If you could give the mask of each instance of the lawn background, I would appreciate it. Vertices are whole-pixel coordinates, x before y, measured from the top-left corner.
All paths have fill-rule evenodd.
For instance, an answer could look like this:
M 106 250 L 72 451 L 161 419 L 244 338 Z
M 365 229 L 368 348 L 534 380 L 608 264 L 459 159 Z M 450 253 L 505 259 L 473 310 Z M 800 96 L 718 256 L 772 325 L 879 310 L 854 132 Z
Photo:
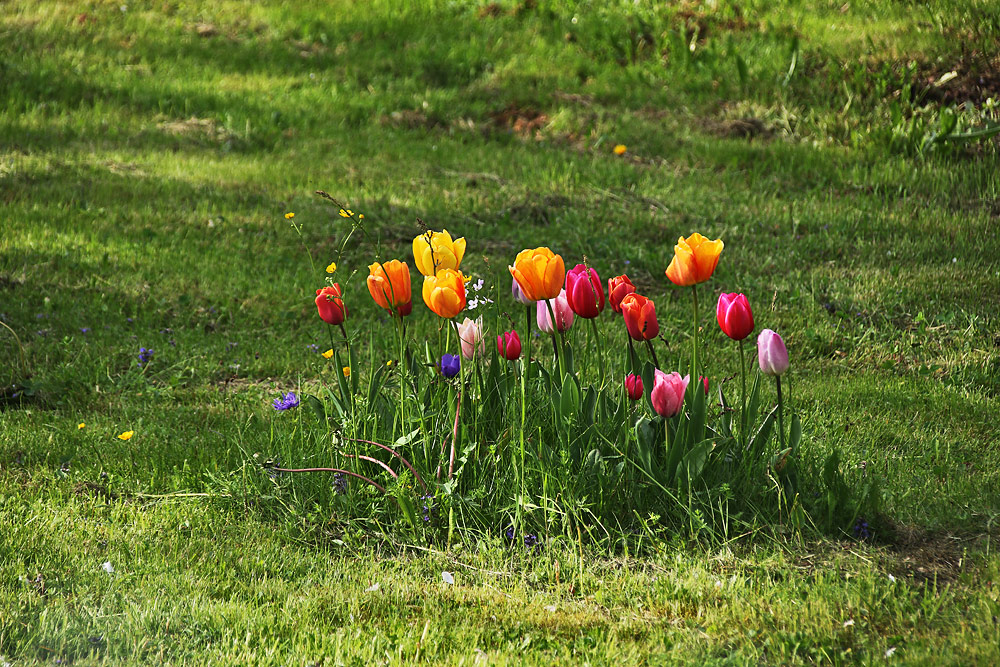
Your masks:
M 0 341 L 0 655 L 10 661 L 258 663 L 530 662 L 990 663 L 1000 660 L 997 537 L 1000 245 L 997 140 L 940 139 L 954 117 L 954 136 L 997 122 L 1000 9 L 988 2 L 587 3 L 33 2 L 0 3 L 0 319 Z M 407 257 L 418 219 L 468 238 L 467 272 L 499 281 L 518 249 L 548 244 L 574 264 L 584 254 L 604 277 L 627 272 L 656 302 L 673 353 L 686 341 L 688 302 L 662 276 L 677 237 L 697 230 L 727 245 L 710 289 L 748 293 L 760 324 L 783 333 L 792 354 L 792 378 L 811 456 L 841 449 L 850 479 L 879 478 L 891 531 L 871 545 L 843 535 L 789 534 L 780 526 L 694 545 L 672 530 L 630 554 L 555 542 L 540 554 L 511 549 L 497 532 L 464 537 L 450 554 L 400 542 L 380 527 L 297 501 L 248 503 L 224 497 L 231 480 L 297 437 L 296 421 L 269 408 L 276 393 L 329 381 L 338 370 L 307 346 L 328 346 L 310 298 L 339 242 L 343 222 L 316 190 L 326 190 L 364 214 L 386 257 Z M 357 242 L 340 261 L 354 329 L 391 330 L 365 294 L 363 280 L 373 247 Z M 434 335 L 438 323 L 417 303 L 414 335 Z M 147 371 L 135 368 L 140 346 L 156 349 Z M 721 349 L 725 340 L 708 319 L 707 343 Z M 722 354 L 718 377 L 734 372 Z

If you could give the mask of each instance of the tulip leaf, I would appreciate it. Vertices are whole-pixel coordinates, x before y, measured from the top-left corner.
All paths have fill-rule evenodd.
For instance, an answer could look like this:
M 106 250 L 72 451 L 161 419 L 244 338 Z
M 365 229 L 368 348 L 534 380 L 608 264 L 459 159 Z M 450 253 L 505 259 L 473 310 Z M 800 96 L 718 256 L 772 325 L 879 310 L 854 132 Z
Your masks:
M 797 451 L 800 441 L 801 441 L 802 431 L 801 421 L 798 414 L 793 414 L 791 420 L 789 445 L 793 453 Z
M 396 497 L 397 502 L 405 517 L 412 528 L 416 531 L 418 526 L 414 506 L 412 500 L 404 494 Z
M 590 426 L 594 424 L 596 419 L 596 412 L 598 397 L 597 391 L 592 387 L 588 387 L 585 392 L 582 408 L 582 419 L 585 426 Z
M 688 451 L 678 465 L 676 471 L 677 478 L 688 485 L 699 479 L 704 469 L 707 462 L 708 456 L 713 447 L 714 442 L 710 439 L 701 441 Z
M 688 386 L 687 398 L 689 401 L 690 435 L 689 440 L 699 442 L 704 438 L 707 408 L 706 405 L 706 398 L 703 384 L 699 378 L 692 378 Z
M 645 396 L 651 408 L 652 406 L 651 393 L 654 385 L 655 375 L 655 368 L 652 363 L 647 361 L 642 367 L 641 374 Z
M 641 417 L 635 424 L 635 433 L 637 444 L 637 455 L 642 467 L 648 474 L 652 474 L 652 454 L 653 448 L 662 440 L 662 429 L 658 427 L 660 422 L 651 420 L 645 417 Z
M 760 393 L 760 386 L 761 374 L 758 370 L 754 375 L 751 387 L 750 394 L 747 404 L 747 412 L 745 416 L 745 427 L 749 433 L 756 421 L 759 409 Z M 747 434 L 740 434 L 745 439 Z
M 329 387 L 324 387 L 328 397 L 340 415 L 342 421 L 346 419 L 346 411 L 340 398 L 337 397 Z
M 382 365 L 377 368 L 377 370 L 369 376 L 368 404 L 371 404 L 380 391 L 385 377 L 387 366 Z
M 575 373 L 574 356 L 573 351 L 567 342 L 564 334 L 559 334 L 561 337 L 561 352 L 563 355 L 565 372 L 569 375 L 574 375 Z
M 774 422 L 776 418 L 777 406 L 775 406 L 765 419 L 760 428 L 749 443 L 748 451 L 753 461 L 757 460 L 764 449 L 770 437 Z
M 335 374 L 341 394 L 341 398 L 346 406 L 350 405 L 352 401 L 352 395 L 349 389 L 347 379 L 342 370 L 344 367 L 342 359 L 338 351 L 336 351 L 334 355 L 336 366 Z
M 561 415 L 564 419 L 570 419 L 576 412 L 580 403 L 580 392 L 575 379 L 572 375 L 567 374 L 564 379 L 560 396 L 559 410 Z
M 325 423 L 327 422 L 327 416 L 325 407 L 322 402 L 316 397 L 312 395 L 305 396 L 305 399 L 307 404 L 320 421 L 320 422 Z

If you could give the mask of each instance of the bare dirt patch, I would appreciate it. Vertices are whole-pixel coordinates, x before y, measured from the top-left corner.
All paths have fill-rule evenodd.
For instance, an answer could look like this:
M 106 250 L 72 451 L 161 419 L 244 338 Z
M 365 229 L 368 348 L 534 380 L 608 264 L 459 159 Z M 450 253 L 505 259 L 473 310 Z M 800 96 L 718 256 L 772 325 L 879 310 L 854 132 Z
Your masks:
M 490 118 L 493 125 L 498 128 L 508 130 L 520 136 L 528 138 L 534 137 L 537 141 L 541 139 L 541 129 L 549 123 L 549 117 L 541 111 L 528 107 L 512 104 L 500 111 L 491 113 Z

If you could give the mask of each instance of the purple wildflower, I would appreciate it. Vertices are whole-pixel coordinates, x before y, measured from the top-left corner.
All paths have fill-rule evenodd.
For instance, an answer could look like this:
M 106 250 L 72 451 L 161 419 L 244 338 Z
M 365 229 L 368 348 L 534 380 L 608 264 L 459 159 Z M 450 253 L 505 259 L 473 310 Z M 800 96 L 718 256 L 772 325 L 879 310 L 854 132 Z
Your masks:
M 84 327 L 80 328 L 81 333 L 85 335 L 89 333 L 90 333 L 91 329 L 88 327 Z
M 863 540 L 871 537 L 871 533 L 868 522 L 862 517 L 858 517 L 853 528 L 854 536 L 859 539 Z
M 341 495 L 347 492 L 348 483 L 347 476 L 340 472 L 335 473 L 332 485 L 334 493 L 337 495 Z
M 460 372 L 461 362 L 459 356 L 457 355 L 444 354 L 441 359 L 438 365 L 440 371 L 443 376 L 447 378 L 453 378 Z
M 272 404 L 275 410 L 280 411 L 285 411 L 297 407 L 300 403 L 299 399 L 294 392 L 288 392 L 279 398 L 275 398 Z
M 155 353 L 153 349 L 149 348 L 141 347 L 139 352 L 137 366 L 141 368 L 151 360 Z

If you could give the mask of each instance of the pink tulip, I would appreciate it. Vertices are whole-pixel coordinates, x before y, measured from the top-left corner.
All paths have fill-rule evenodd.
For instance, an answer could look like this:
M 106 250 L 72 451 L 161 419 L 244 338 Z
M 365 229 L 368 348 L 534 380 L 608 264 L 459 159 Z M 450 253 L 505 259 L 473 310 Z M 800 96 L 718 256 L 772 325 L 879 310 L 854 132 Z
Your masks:
M 578 264 L 566 274 L 566 293 L 569 304 L 575 314 L 588 319 L 596 318 L 605 307 L 605 297 L 601 281 L 595 269 L 587 267 L 583 264 Z
M 668 374 L 655 368 L 654 386 L 651 393 L 651 401 L 655 411 L 664 418 L 672 417 L 680 412 L 683 402 L 686 389 L 689 383 L 690 375 L 682 376 L 676 372 Z
M 746 297 L 741 293 L 722 293 L 719 298 L 717 306 L 717 320 L 722 331 L 730 338 L 737 341 L 745 339 L 754 329 L 754 320 L 752 312 Z
M 458 330 L 463 358 L 472 360 L 477 351 L 481 353 L 485 351 L 485 344 L 483 340 L 482 325 L 482 317 L 473 320 L 467 317 L 462 323 L 458 325 Z
M 572 325 L 574 318 L 574 314 L 568 303 L 565 289 L 562 289 L 558 297 L 547 301 L 543 300 L 536 302 L 536 319 L 538 327 L 541 331 L 551 334 L 557 331 L 561 333 L 567 331 Z M 552 319 L 549 313 L 549 305 L 552 309 L 555 319 L 555 326 L 553 326 Z
M 528 306 L 533 305 L 535 302 L 531 300 L 524 296 L 516 279 L 512 279 L 512 294 L 515 299 L 522 304 Z
M 625 385 L 629 398 L 634 401 L 638 400 L 642 397 L 644 390 L 644 386 L 641 377 L 635 374 L 629 374 L 625 379 Z
M 521 343 L 518 334 L 514 331 L 509 331 L 497 336 L 497 345 L 498 351 L 501 357 L 507 360 L 512 361 L 516 360 L 520 357 L 522 349 Z
M 768 375 L 781 376 L 789 367 L 789 359 L 786 347 L 781 337 L 775 332 L 769 329 L 764 329 L 759 335 L 757 341 L 759 364 L 762 372 Z
M 709 393 L 709 381 L 707 377 L 702 377 L 701 379 L 704 387 L 706 397 Z

